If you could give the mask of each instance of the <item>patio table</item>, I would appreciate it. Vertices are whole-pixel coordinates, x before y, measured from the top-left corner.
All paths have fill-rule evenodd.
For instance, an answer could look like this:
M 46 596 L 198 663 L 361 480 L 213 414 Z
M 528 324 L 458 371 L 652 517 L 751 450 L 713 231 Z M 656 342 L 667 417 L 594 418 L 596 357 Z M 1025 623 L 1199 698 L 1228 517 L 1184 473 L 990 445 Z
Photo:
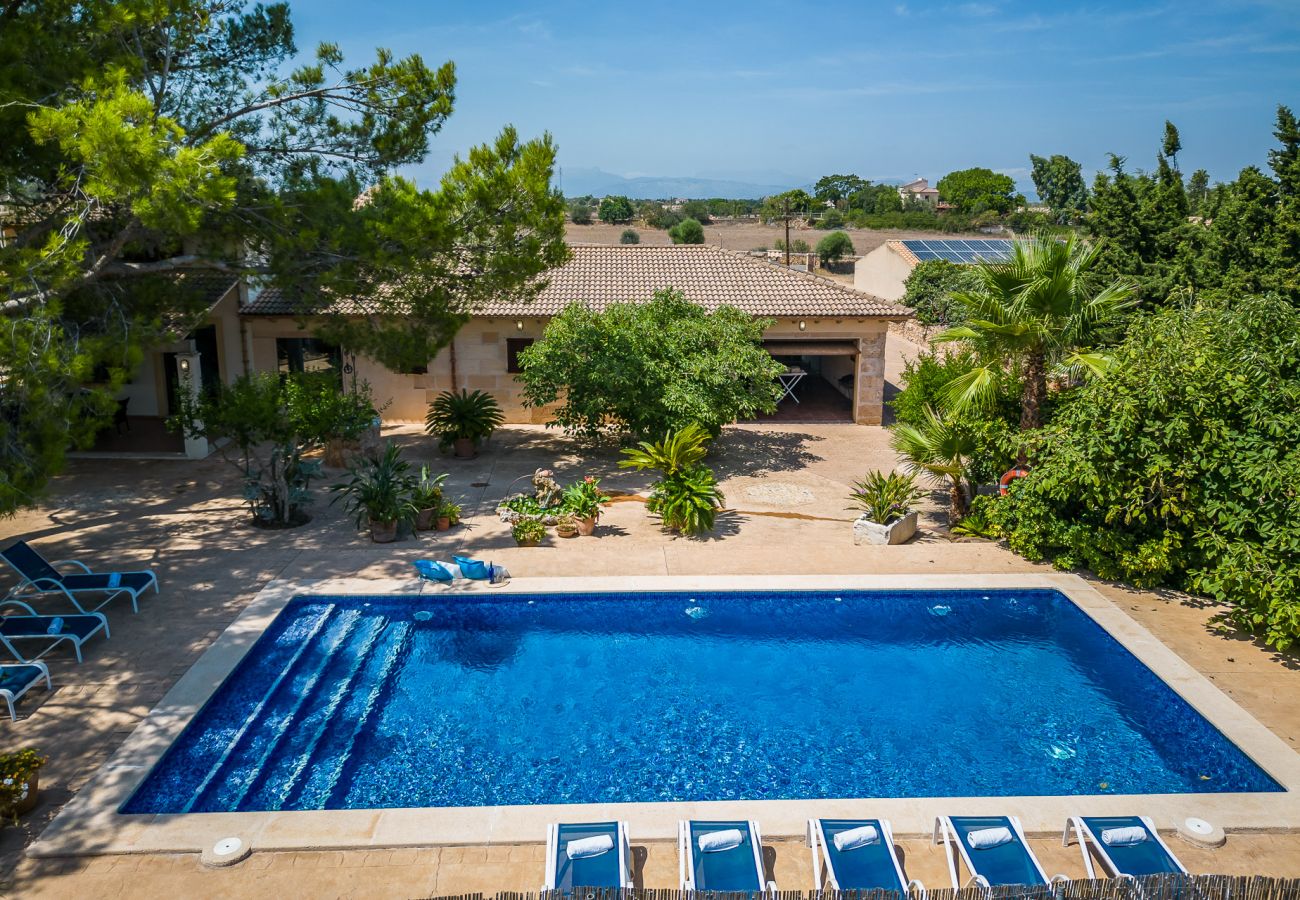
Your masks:
M 794 389 L 807 374 L 804 370 L 793 366 L 777 376 L 777 380 L 781 386 L 782 392 L 777 402 L 780 402 L 788 397 L 798 403 L 800 402 L 794 393 Z

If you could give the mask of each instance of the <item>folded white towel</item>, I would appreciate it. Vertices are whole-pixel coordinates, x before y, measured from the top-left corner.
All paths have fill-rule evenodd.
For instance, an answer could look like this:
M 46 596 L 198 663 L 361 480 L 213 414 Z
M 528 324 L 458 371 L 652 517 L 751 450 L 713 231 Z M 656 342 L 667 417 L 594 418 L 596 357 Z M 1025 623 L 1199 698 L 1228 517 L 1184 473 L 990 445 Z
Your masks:
M 842 852 L 877 843 L 880 837 L 878 829 L 873 825 L 866 825 L 840 832 L 833 837 L 833 842 L 837 850 Z
M 582 859 L 600 855 L 613 849 L 615 843 L 609 834 L 603 834 L 571 841 L 567 843 L 565 850 L 570 859 Z
M 460 579 L 465 577 L 460 568 L 456 563 L 448 561 L 438 561 L 438 563 L 450 572 L 454 579 Z
M 738 847 L 744 839 L 743 833 L 738 829 L 729 829 L 713 832 L 700 835 L 698 839 L 698 846 L 700 851 L 705 853 L 726 851 Z
M 1147 830 L 1141 826 L 1126 826 L 1116 828 L 1104 829 L 1101 834 L 1102 842 L 1108 846 L 1122 847 L 1131 846 L 1144 842 L 1148 839 Z
M 64 618 L 56 616 L 50 623 L 47 629 L 47 634 L 52 635 L 56 635 L 61 633 L 64 625 Z
M 1010 829 L 1004 826 L 974 830 L 967 834 L 967 841 L 971 849 L 978 850 L 990 849 L 1011 842 L 1014 838 Z

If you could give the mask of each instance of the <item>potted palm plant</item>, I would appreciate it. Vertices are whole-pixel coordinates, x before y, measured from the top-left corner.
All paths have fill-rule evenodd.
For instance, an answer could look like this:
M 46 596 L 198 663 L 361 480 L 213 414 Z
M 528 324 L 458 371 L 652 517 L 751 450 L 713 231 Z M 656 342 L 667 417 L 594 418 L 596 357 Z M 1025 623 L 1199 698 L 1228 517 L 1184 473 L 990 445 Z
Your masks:
M 888 476 L 873 472 L 856 483 L 849 498 L 862 513 L 853 525 L 854 544 L 868 543 L 879 545 L 902 544 L 916 533 L 918 513 L 913 508 L 922 495 L 915 483 L 915 476 L 891 472 Z
M 511 532 L 518 546 L 525 547 L 538 546 L 544 538 L 546 533 L 546 526 L 539 518 L 521 518 L 512 525 Z
M 592 476 L 587 476 L 581 481 L 574 483 L 563 491 L 562 508 L 577 521 L 578 534 L 586 536 L 592 535 L 603 505 L 609 503 L 610 497 L 599 489 L 599 480 Z
M 498 403 L 490 393 L 479 390 L 471 392 L 463 389 L 457 392 L 444 391 L 430 405 L 426 418 L 426 433 L 438 437 L 440 449 L 445 450 L 451 448 L 457 458 L 471 458 L 477 455 L 477 447 L 501 425 L 504 417 Z
M 443 483 L 448 476 L 444 473 L 431 478 L 429 466 L 422 466 L 419 480 L 414 484 L 411 494 L 411 501 L 416 510 L 415 521 L 415 528 L 420 531 L 426 531 L 432 529 L 443 505 Z
M 354 515 L 357 529 L 369 527 L 373 542 L 383 543 L 395 541 L 400 526 L 413 523 L 417 510 L 411 500 L 414 484 L 409 472 L 409 464 L 401 458 L 400 448 L 391 443 L 376 461 L 363 457 L 350 469 L 351 475 L 349 480 L 332 485 L 330 489 L 344 499 L 347 511 Z

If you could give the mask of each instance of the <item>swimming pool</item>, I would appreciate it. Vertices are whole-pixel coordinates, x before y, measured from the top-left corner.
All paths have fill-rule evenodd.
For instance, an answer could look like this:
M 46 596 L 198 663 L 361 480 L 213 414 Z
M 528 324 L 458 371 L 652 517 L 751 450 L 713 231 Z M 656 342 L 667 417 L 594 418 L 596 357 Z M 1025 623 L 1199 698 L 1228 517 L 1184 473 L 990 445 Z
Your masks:
M 1060 592 L 1031 589 L 970 591 L 824 591 L 300 597 L 289 603 L 122 807 L 124 813 L 348 809 L 578 803 L 896 797 L 1273 792 L 1282 787 Z

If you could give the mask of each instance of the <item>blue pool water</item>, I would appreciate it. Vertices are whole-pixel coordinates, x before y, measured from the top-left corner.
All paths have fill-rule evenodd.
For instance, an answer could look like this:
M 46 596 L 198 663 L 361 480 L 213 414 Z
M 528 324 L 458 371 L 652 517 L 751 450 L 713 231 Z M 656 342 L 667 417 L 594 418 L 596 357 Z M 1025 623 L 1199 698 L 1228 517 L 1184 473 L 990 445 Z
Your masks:
M 1280 786 L 1066 598 L 1055 591 L 675 593 L 298 598 L 287 606 L 124 806 L 126 813 L 462 806 L 639 801 L 1279 791 Z

